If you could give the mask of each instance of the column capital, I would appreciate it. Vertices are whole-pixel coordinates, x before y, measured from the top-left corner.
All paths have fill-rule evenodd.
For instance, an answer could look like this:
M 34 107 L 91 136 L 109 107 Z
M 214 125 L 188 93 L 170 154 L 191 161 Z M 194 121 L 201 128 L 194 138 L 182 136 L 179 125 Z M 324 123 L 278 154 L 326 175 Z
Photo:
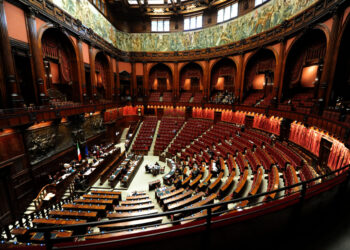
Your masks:
M 25 13 L 28 18 L 32 18 L 35 19 L 35 18 L 38 14 L 39 13 L 38 10 L 31 6 L 27 6 L 26 10 L 25 8 Z

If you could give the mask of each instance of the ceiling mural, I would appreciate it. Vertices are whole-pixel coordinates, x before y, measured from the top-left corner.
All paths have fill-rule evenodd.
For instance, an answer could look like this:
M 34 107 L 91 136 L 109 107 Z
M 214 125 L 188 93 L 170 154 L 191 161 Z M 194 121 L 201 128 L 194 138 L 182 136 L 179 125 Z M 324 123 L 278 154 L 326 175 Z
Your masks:
M 278 25 L 302 11 L 318 1 L 319 0 L 272 0 L 260 7 L 242 16 L 222 24 L 194 31 L 163 33 L 126 33 L 118 30 L 87 0 L 52 0 L 56 5 L 64 10 L 74 17 L 82 21 L 84 25 L 94 30 L 100 36 L 122 51 L 133 52 L 159 52 L 182 51 L 206 48 L 229 44 L 249 37 L 268 30 Z

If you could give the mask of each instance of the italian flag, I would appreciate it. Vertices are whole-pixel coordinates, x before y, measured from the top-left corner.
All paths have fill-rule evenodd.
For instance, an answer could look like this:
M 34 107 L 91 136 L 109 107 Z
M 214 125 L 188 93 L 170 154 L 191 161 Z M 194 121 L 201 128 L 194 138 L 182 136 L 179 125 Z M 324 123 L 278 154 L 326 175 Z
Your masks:
M 79 146 L 78 141 L 77 144 L 77 149 L 78 161 L 81 161 L 82 158 Z

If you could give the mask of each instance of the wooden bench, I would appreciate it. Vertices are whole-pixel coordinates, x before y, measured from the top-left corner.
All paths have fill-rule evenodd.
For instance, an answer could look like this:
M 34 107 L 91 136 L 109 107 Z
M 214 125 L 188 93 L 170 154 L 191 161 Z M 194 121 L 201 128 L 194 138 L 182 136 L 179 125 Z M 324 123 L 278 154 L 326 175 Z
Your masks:
M 139 200 L 132 200 L 122 201 L 121 200 L 120 205 L 135 205 L 149 203 L 153 201 L 150 199 L 141 199 Z
M 256 174 L 256 178 L 255 176 L 254 181 L 251 188 L 250 195 L 256 195 L 259 190 L 261 186 L 262 181 L 264 172 L 262 167 L 260 167 L 257 172 Z
M 173 210 L 180 209 L 191 204 L 200 200 L 201 200 L 204 195 L 204 192 L 201 192 L 193 196 L 188 198 L 175 203 L 173 203 L 167 206 L 167 210 Z
M 18 241 L 22 242 L 26 242 L 28 239 L 29 235 L 28 231 L 29 232 L 27 228 L 21 227 L 16 227 L 11 230 L 11 234 L 15 236 L 16 237 Z
M 224 176 L 224 172 L 222 171 L 214 182 L 210 184 L 210 186 L 208 188 L 208 193 L 210 193 L 215 192 L 215 191 L 219 186 L 221 183 L 222 177 Z
M 133 227 L 150 225 L 154 224 L 158 224 L 162 223 L 163 217 L 154 217 L 156 218 L 151 218 L 135 220 L 125 222 L 121 222 L 103 225 L 97 226 L 101 229 L 99 230 L 114 230 L 118 229 L 129 228 Z
M 198 176 L 189 184 L 189 188 L 193 189 L 197 188 L 196 187 L 199 183 L 202 177 L 202 174 L 198 174 Z
M 209 173 L 207 177 L 198 185 L 198 189 L 201 191 L 206 189 L 209 185 L 211 181 L 212 173 Z
M 155 193 L 155 196 L 158 202 L 161 199 L 159 198 L 165 195 L 169 194 L 175 191 L 177 189 L 173 186 L 169 188 L 164 189 L 166 190 L 157 189 Z
M 224 197 L 229 191 L 229 189 L 233 184 L 234 178 L 236 174 L 235 170 L 234 172 L 233 170 L 230 175 L 227 179 L 223 185 L 220 189 L 219 194 L 220 197 Z
M 158 210 L 154 209 L 149 209 L 151 210 L 146 210 L 131 212 L 122 212 L 114 213 L 116 212 L 111 212 L 107 214 L 107 218 L 112 219 L 119 218 L 123 218 L 139 216 L 146 215 L 154 214 L 158 213 Z
M 76 203 L 89 204 L 99 204 L 106 205 L 106 209 L 111 209 L 113 204 L 113 200 L 107 199 L 76 199 L 72 202 Z
M 105 213 L 106 209 L 106 205 L 94 204 L 64 204 L 63 206 L 62 204 L 62 208 L 69 210 L 84 210 L 93 211 L 97 211 L 99 216 L 103 216 Z
M 279 174 L 278 170 L 276 166 L 273 166 L 269 174 L 269 183 L 267 192 L 268 191 L 273 191 L 278 189 L 279 187 Z M 268 195 L 264 198 L 265 200 L 271 198 L 269 199 L 274 199 L 276 195 L 276 192 Z
M 140 194 L 142 195 L 138 195 L 130 196 L 126 197 L 126 200 L 138 200 L 145 199 L 149 199 L 149 195 L 145 194 Z
M 202 217 L 207 215 L 207 209 L 201 211 L 184 218 L 184 220 L 180 222 L 181 225 L 194 221 L 194 220 Z M 216 206 L 212 208 L 211 209 L 212 213 L 218 212 L 220 210 L 227 210 L 227 207 L 229 206 L 225 205 L 226 206 L 220 205 L 222 206 Z M 221 200 L 219 201 L 221 202 L 227 201 L 231 200 L 231 196 L 228 196 Z M 211 194 L 214 195 L 216 194 Z
M 81 197 L 88 199 L 108 199 L 113 201 L 113 204 L 118 204 L 119 199 L 120 201 L 120 196 L 118 195 L 106 195 L 90 194 L 85 194 Z
M 244 190 L 246 186 L 249 172 L 246 168 L 246 170 L 244 170 L 243 174 L 240 179 L 240 180 L 233 194 L 234 196 L 237 195 L 241 194 Z
M 113 209 L 118 212 L 119 211 L 128 211 L 143 210 L 152 209 L 154 208 L 154 204 L 150 203 L 151 204 L 145 204 L 130 206 L 132 205 L 128 206 L 117 206 Z
M 188 190 L 190 191 L 187 191 L 174 197 L 167 199 L 163 200 L 163 204 L 166 209 L 171 203 L 177 202 L 181 200 L 185 199 L 191 196 L 194 191 L 192 190 Z
M 164 196 L 159 197 L 160 204 L 162 205 L 164 200 L 171 198 L 184 192 L 184 188 L 179 188 L 181 189 L 178 189 L 168 194 L 162 195 Z
M 99 214 L 95 211 L 85 211 L 67 210 L 51 210 L 49 213 L 50 216 L 57 217 L 66 217 L 79 218 L 83 218 L 89 221 L 98 219 L 97 218 L 97 214 Z
M 91 192 L 90 190 L 91 194 L 107 195 L 119 195 L 117 196 L 121 197 L 121 192 L 117 191 L 113 191 L 99 190 L 91 190 Z
M 51 239 L 62 238 L 71 237 L 73 235 L 73 231 L 69 231 L 65 230 L 63 231 L 52 231 L 51 234 Z M 34 232 L 30 233 L 31 236 L 30 241 L 36 243 L 43 243 L 44 239 L 45 240 L 43 232 Z M 70 241 L 74 240 L 70 238 L 68 239 L 63 241 Z M 62 239 L 60 240 L 62 243 Z
M 186 177 L 187 178 L 183 180 L 181 184 L 182 187 L 186 187 L 189 183 L 192 178 L 192 174 L 190 174 L 190 175 Z
M 212 194 L 206 198 L 195 203 L 190 206 L 190 208 L 195 208 L 212 203 L 217 196 L 217 194 Z M 185 213 L 174 214 L 171 219 L 174 220 L 178 220 L 183 217 L 186 216 L 188 216 L 192 214 L 195 214 L 195 212 L 183 212 Z

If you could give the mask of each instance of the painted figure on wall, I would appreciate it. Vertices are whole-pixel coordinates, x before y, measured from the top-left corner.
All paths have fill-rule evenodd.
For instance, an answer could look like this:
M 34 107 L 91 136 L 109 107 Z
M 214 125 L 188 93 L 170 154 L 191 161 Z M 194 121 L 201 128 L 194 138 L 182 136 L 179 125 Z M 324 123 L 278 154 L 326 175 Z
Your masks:
M 271 0 L 262 6 L 244 15 L 222 24 L 194 31 L 163 33 L 126 33 L 118 30 L 87 0 L 52 0 L 56 5 L 74 17 L 80 20 L 86 26 L 90 28 L 105 40 L 121 50 L 129 52 L 133 51 L 138 52 L 153 52 L 182 51 L 207 48 L 229 44 L 249 37 L 268 30 L 280 24 L 284 21 L 291 18 L 318 1 L 319 0 Z

